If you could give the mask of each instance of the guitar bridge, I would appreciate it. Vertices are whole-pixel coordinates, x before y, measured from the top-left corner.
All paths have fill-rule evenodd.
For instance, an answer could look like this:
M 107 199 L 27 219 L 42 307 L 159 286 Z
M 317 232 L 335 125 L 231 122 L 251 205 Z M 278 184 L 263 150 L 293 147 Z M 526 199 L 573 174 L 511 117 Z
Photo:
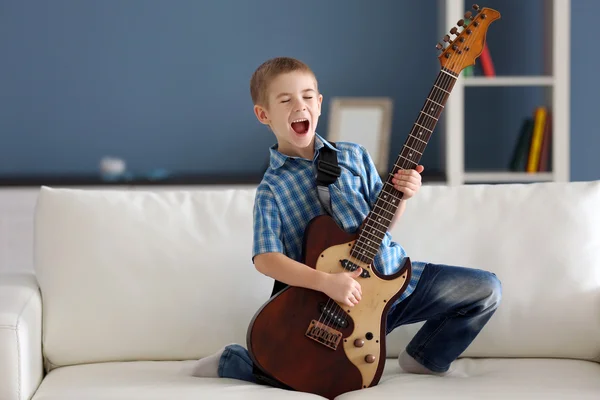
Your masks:
M 341 340 L 342 336 L 341 332 L 338 331 L 315 320 L 312 320 L 305 334 L 308 337 L 313 340 L 334 350 L 336 350 Z

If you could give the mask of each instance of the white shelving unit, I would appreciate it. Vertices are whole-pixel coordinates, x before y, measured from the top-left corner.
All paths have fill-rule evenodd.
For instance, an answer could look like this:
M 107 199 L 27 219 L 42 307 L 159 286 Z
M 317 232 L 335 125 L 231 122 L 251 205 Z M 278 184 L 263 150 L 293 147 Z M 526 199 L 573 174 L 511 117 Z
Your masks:
M 570 177 L 570 16 L 570 0 L 544 0 L 544 24 L 546 43 L 543 44 L 546 50 L 545 69 L 551 75 L 541 76 L 528 76 L 466 77 L 460 75 L 446 104 L 444 122 L 443 152 L 446 177 L 446 184 L 454 186 L 471 183 L 509 183 L 514 182 L 569 181 Z M 483 86 L 519 86 L 542 87 L 546 89 L 546 102 L 552 110 L 552 172 L 535 173 L 504 171 L 465 171 L 465 89 Z M 440 13 L 440 37 L 444 36 L 469 10 L 476 14 L 471 8 L 472 4 L 463 0 L 438 0 Z M 494 24 L 503 23 L 501 19 L 491 24 L 489 30 L 496 28 Z M 483 9 L 486 5 L 481 2 L 477 2 Z M 503 10 L 498 9 L 501 15 Z

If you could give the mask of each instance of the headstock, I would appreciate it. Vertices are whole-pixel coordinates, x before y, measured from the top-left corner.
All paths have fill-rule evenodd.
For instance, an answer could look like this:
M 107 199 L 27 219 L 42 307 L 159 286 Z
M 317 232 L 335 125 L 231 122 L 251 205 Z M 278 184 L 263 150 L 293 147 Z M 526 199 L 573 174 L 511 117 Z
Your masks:
M 458 20 L 457 25 L 463 29 L 458 33 L 459 28 L 454 27 L 448 32 L 456 37 L 452 38 L 446 34 L 442 40 L 448 44 L 445 48 L 441 43 L 437 43 L 436 48 L 443 51 L 438 57 L 442 66 L 443 67 L 459 75 L 462 70 L 469 65 L 473 65 L 481 53 L 484 47 L 486 35 L 489 25 L 494 21 L 500 18 L 500 13 L 494 9 L 486 8 L 480 8 L 476 3 L 472 7 L 476 12 L 475 17 L 471 11 L 467 11 L 464 15 L 464 19 Z

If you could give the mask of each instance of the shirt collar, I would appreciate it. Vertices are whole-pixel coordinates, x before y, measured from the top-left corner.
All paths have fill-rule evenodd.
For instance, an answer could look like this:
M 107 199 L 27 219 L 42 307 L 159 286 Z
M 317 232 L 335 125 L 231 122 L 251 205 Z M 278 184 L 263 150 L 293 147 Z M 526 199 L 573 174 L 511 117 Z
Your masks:
M 289 159 L 295 159 L 301 157 L 292 157 L 285 155 L 281 153 L 277 150 L 278 145 L 274 143 L 274 145 L 270 147 L 270 166 L 272 169 L 276 169 L 280 167 Z M 325 146 L 339 153 L 339 149 L 334 147 L 326 140 L 316 133 L 315 134 L 314 146 L 315 152 L 315 158 L 318 157 L 319 150 Z

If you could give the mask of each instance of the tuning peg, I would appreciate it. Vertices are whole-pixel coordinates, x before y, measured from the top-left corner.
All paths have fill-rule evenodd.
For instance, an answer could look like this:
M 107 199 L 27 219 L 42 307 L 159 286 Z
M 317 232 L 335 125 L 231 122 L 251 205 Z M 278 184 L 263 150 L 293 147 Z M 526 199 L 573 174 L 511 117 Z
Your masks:
M 450 31 L 451 34 L 455 35 L 458 29 L 456 28 L 458 27 L 453 27 Z
M 472 8 L 477 11 L 480 9 L 479 5 L 475 4 L 473 4 Z
M 462 19 L 458 21 L 457 24 L 459 26 L 463 26 L 465 23 L 466 22 Z
M 449 35 L 445 35 L 443 39 L 443 41 L 448 42 L 449 42 L 450 38 Z
M 436 45 L 436 47 L 439 51 L 440 50 L 444 49 L 443 45 L 438 42 Z
M 472 15 L 472 12 L 471 11 L 467 11 L 464 15 L 464 18 L 467 19 L 471 19 Z

